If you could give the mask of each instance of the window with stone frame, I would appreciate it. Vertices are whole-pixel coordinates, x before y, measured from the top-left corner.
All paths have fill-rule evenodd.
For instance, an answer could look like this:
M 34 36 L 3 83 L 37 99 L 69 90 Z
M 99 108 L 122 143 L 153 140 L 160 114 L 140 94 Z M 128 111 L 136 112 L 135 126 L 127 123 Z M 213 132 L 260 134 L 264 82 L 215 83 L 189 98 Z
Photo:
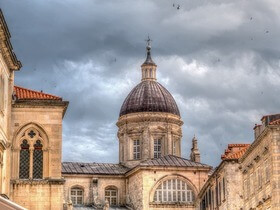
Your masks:
M 225 179 L 224 176 L 222 180 L 223 184 L 222 182 L 223 190 L 223 200 L 227 199 L 226 198 L 226 188 L 225 183 L 226 185 L 225 180 Z
M 163 181 L 156 189 L 154 193 L 153 200 L 153 202 L 158 203 L 179 203 L 177 202 L 184 203 L 193 203 L 195 199 L 195 195 L 193 189 L 184 181 L 180 179 L 170 179 Z
M 19 163 L 19 178 L 22 179 L 43 179 L 43 147 L 42 140 L 43 142 L 42 136 L 38 130 L 34 128 L 25 131 L 21 137 L 24 139 L 21 144 L 20 146 Z
M 20 156 L 19 173 L 19 178 L 22 179 L 29 179 L 30 160 L 30 154 L 29 145 L 27 140 L 23 140 L 21 145 L 20 152 Z
M 5 84 L 4 76 L 2 75 L 0 75 L 0 112 L 4 112 L 5 106 L 5 87 L 6 89 Z
M 74 187 L 72 188 L 71 189 L 71 200 L 73 205 L 82 205 L 83 203 L 84 198 L 82 197 L 84 196 L 83 189 L 78 187 Z
M 243 183 L 243 187 L 244 191 L 243 189 L 244 194 L 244 198 L 247 199 L 248 197 L 248 182 L 247 184 L 248 180 L 246 178 Z
M 265 177 L 265 182 L 267 183 L 270 179 L 270 168 L 269 163 L 267 158 L 264 162 L 264 167 L 265 173 L 264 171 Z
M 141 157 L 141 151 L 140 140 L 138 139 L 134 140 L 133 141 L 133 159 L 135 160 L 139 160 Z
M 162 143 L 161 139 L 155 139 L 154 142 L 154 158 L 160 158 L 161 156 L 161 149 Z
M 254 173 L 251 173 L 250 176 L 250 195 L 254 194 Z
M 259 190 L 262 186 L 262 168 L 260 167 L 258 167 L 257 172 L 258 187 Z
M 176 155 L 176 140 L 174 139 L 172 144 L 174 145 L 172 145 L 173 149 L 173 155 Z
M 107 200 L 109 202 L 110 206 L 116 206 L 117 204 L 118 193 L 117 188 L 113 187 L 109 187 L 105 189 L 105 200 Z

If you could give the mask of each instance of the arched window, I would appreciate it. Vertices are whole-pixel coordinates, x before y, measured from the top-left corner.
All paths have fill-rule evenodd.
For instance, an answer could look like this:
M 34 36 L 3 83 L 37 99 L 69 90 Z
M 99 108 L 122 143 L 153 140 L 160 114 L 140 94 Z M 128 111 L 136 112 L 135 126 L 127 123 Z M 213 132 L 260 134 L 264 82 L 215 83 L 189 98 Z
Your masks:
M 38 130 L 34 128 L 30 128 L 21 134 L 21 139 L 23 139 L 20 146 L 19 165 L 19 178 L 22 179 L 43 179 L 43 138 L 41 134 Z
M 82 205 L 83 203 L 83 189 L 78 187 L 75 187 L 71 188 L 71 200 L 73 205 Z
M 107 200 L 111 206 L 113 206 L 117 205 L 117 189 L 114 187 L 109 187 L 105 189 L 105 200 Z
M 153 201 L 159 203 L 178 203 L 176 202 L 185 203 L 190 203 L 194 202 L 195 198 L 194 192 L 190 186 L 185 182 L 180 179 L 170 179 L 162 182 L 157 188 L 155 192 L 153 197 Z
M 43 145 L 42 145 L 40 140 L 37 140 L 35 144 L 34 144 L 33 161 L 33 179 L 42 179 L 43 177 L 43 153 L 42 149 Z
M 28 141 L 27 140 L 23 140 L 21 145 L 20 154 L 20 161 L 19 178 L 22 179 L 28 179 L 29 177 L 30 158 L 30 154 Z

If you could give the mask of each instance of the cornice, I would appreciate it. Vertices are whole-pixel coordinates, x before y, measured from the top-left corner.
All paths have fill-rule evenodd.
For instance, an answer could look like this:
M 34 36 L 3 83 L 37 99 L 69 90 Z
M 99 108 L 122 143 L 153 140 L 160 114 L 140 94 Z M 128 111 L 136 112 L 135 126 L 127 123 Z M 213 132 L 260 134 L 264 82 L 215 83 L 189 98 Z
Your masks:
M 259 133 L 259 135 L 249 147 L 244 154 L 239 160 L 240 163 L 242 163 L 254 149 L 255 148 L 260 144 L 263 138 L 267 135 L 269 130 L 271 130 L 272 127 L 279 127 L 277 126 L 272 126 L 268 125 L 262 132 L 260 135 Z
M 119 128 L 120 127 L 123 125 L 130 123 L 149 122 L 163 122 L 176 124 L 179 126 L 183 125 L 183 122 L 179 116 L 172 114 L 168 113 L 150 112 L 144 112 L 140 113 L 132 113 L 121 116 L 116 124 Z
M 6 23 L 5 19 L 1 10 L 0 8 L 0 46 L 1 52 L 3 55 L 10 70 L 19 70 L 22 66 L 21 62 L 18 60 L 14 52 L 13 51 L 12 45 L 10 41 L 11 36 L 9 32 L 8 27 Z

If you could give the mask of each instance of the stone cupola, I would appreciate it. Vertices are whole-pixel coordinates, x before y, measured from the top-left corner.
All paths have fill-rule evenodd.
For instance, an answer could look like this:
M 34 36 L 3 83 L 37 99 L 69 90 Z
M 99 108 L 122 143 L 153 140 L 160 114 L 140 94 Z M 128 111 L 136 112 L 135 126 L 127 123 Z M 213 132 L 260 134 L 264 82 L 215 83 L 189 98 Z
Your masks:
M 119 147 L 119 161 L 130 168 L 140 163 L 141 161 L 154 158 L 159 158 L 166 155 L 170 155 L 181 156 L 181 143 L 182 131 L 181 127 L 183 123 L 181 119 L 179 110 L 173 97 L 165 87 L 156 81 L 156 70 L 157 66 L 152 59 L 151 54 L 151 41 L 148 37 L 146 49 L 146 61 L 141 65 L 142 77 L 141 82 L 133 88 L 124 101 L 121 108 L 117 125 L 119 129 L 118 131 Z

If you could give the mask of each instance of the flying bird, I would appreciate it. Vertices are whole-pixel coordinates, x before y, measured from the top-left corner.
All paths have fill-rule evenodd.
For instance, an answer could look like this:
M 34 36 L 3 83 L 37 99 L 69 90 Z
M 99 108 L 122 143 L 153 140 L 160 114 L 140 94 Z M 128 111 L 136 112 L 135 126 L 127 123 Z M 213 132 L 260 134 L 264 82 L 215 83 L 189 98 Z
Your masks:
M 178 5 L 177 8 L 178 11 L 180 9 L 180 5 Z
M 175 4 L 173 2 L 173 7 L 175 7 Z
M 250 17 L 250 21 L 251 20 L 254 18 Z
M 269 33 L 268 29 L 265 33 Z

